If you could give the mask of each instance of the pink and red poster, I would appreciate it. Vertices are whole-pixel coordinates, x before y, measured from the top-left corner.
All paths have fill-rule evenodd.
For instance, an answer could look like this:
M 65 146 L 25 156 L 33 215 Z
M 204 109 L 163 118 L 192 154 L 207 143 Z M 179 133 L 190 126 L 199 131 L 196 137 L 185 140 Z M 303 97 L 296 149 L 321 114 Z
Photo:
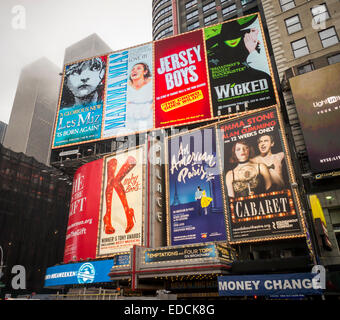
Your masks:
M 209 95 L 206 64 L 202 29 L 179 36 L 154 42 L 155 58 L 155 127 L 166 127 L 200 121 L 211 118 L 210 100 Z
M 77 261 L 88 258 L 92 259 L 96 258 L 97 235 L 98 227 L 98 216 L 100 205 L 100 198 L 102 177 L 103 159 L 100 159 L 84 165 L 77 170 L 74 176 L 72 194 L 70 204 L 69 215 L 64 254 L 64 263 L 72 261 Z

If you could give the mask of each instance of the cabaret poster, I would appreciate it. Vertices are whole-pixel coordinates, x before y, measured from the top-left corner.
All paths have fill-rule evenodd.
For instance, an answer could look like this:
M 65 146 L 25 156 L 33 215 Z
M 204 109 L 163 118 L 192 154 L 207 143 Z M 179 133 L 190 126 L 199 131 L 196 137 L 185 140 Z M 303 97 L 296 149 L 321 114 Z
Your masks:
M 213 26 L 204 28 L 210 83 L 210 86 L 214 117 L 270 106 L 276 104 L 276 99 L 272 74 L 265 39 L 262 33 L 260 18 L 259 14 L 254 14 Z
M 214 241 L 227 241 L 226 225 L 221 187 L 220 170 L 217 158 L 216 143 L 216 134 L 214 126 L 208 128 L 192 131 L 186 134 L 171 137 L 167 143 L 168 148 L 167 153 L 168 164 L 166 169 L 167 179 L 167 195 L 168 245 L 180 245 L 191 244 Z
M 155 127 L 159 128 L 179 125 L 211 118 L 210 102 L 207 75 L 203 36 L 201 29 L 193 32 L 170 38 L 154 42 L 155 58 Z
M 80 167 L 76 172 L 74 176 L 70 205 L 64 252 L 64 263 L 67 263 L 71 261 L 78 261 L 81 259 L 95 259 L 96 257 L 98 222 L 98 217 L 100 206 L 100 196 L 101 180 L 103 164 L 103 160 L 99 159 L 88 163 Z
M 290 177 L 288 172 L 284 146 L 282 141 L 280 125 L 276 108 L 268 108 L 264 111 L 258 112 L 229 121 L 222 122 L 218 126 L 218 131 L 221 139 L 220 150 L 223 169 L 224 192 L 227 204 L 228 218 L 232 241 L 238 241 L 256 239 L 260 239 L 291 236 L 302 233 L 299 213 L 295 196 L 290 184 Z
M 56 124 L 53 147 L 56 147 L 84 142 L 99 139 L 101 138 L 103 103 L 105 92 L 106 64 L 107 56 L 101 56 L 82 61 L 65 66 L 63 78 L 63 83 Z
M 142 245 L 142 230 L 143 222 L 145 181 L 143 164 L 145 161 L 145 150 L 144 145 L 136 148 L 108 156 L 104 158 L 104 169 L 101 198 L 101 208 L 99 238 L 97 256 L 109 255 L 118 252 L 127 251 L 135 245 Z
M 128 49 L 123 51 L 110 54 L 108 58 L 107 92 L 104 119 L 103 137 L 109 137 L 129 134 L 146 131 L 153 128 L 153 76 L 152 43 Z

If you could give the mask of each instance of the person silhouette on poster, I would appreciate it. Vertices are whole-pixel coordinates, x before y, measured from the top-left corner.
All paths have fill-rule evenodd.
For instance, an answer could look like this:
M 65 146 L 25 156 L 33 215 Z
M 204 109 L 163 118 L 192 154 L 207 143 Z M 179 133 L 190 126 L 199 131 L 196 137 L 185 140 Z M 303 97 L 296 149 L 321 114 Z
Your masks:
M 199 185 L 195 193 L 196 207 L 196 209 L 199 216 L 202 214 L 201 198 L 202 200 L 203 192 Z

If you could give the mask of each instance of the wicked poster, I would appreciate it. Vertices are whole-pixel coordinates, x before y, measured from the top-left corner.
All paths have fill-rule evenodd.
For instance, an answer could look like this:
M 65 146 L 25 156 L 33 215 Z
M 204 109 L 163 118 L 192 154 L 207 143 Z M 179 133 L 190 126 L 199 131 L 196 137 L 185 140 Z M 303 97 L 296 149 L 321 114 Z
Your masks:
M 227 237 L 219 167 L 216 155 L 216 134 L 214 126 L 208 128 L 192 131 L 188 133 L 172 137 L 167 141 L 168 151 L 167 157 L 168 162 L 168 166 L 166 170 L 167 176 L 167 206 L 168 228 L 168 245 L 177 245 L 199 243 L 213 241 L 226 241 Z
M 232 120 L 223 122 L 218 125 L 218 131 L 221 138 L 220 149 L 223 168 L 223 176 L 225 195 L 227 202 L 229 224 L 232 241 L 285 237 L 301 234 L 302 230 L 300 223 L 300 217 L 291 185 L 286 163 L 287 163 L 284 146 L 282 142 L 281 130 L 276 108 L 269 108 L 264 111 L 252 113 L 249 115 Z
M 262 32 L 259 14 L 254 14 L 210 27 L 204 28 L 210 83 L 211 96 L 213 107 L 213 114 L 215 117 L 269 106 L 276 104 L 274 85 L 271 69 L 264 36 Z

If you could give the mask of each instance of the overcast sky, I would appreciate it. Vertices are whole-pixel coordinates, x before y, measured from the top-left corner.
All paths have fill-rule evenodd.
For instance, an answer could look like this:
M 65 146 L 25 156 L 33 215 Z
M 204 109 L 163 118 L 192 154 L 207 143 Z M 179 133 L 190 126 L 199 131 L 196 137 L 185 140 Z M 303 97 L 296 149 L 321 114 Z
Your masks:
M 2 73 L 0 80 L 0 120 L 8 124 L 21 68 L 41 58 L 45 57 L 62 69 L 65 48 L 94 33 L 95 33 L 114 51 L 145 43 L 152 40 L 152 0 L 0 0 L 0 43 L 1 54 L 0 65 Z

